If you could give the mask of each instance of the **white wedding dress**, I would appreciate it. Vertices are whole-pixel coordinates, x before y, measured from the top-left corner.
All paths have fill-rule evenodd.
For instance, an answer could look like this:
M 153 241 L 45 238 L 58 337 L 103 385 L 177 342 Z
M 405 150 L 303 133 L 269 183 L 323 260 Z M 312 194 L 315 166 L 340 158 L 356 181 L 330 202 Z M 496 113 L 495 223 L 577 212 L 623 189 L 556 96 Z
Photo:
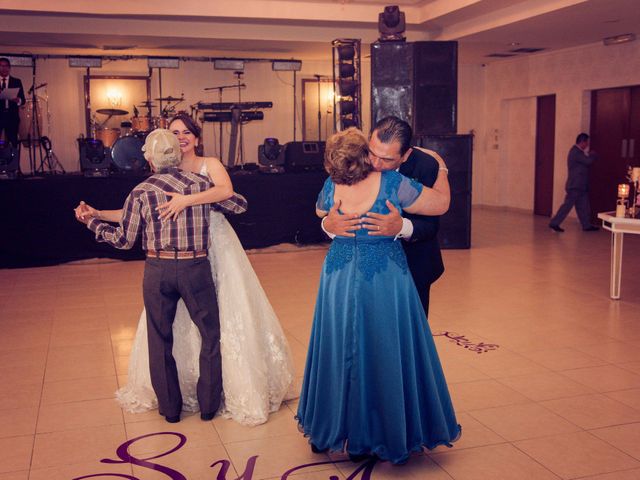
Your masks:
M 223 399 L 218 414 L 246 425 L 257 425 L 267 421 L 269 413 L 277 411 L 283 400 L 296 398 L 299 392 L 295 392 L 293 362 L 288 343 L 273 309 L 232 227 L 221 212 L 211 212 L 209 257 L 216 287 L 220 322 L 223 389 Z M 199 358 L 201 339 L 198 329 L 191 320 L 184 303 L 180 299 L 173 327 L 174 344 L 173 349 L 185 411 L 199 411 L 196 388 L 199 371 Z M 157 399 L 151 384 L 148 351 L 146 313 L 143 309 L 131 351 L 128 370 L 128 384 L 116 392 L 116 398 L 125 411 L 137 413 L 157 408 Z

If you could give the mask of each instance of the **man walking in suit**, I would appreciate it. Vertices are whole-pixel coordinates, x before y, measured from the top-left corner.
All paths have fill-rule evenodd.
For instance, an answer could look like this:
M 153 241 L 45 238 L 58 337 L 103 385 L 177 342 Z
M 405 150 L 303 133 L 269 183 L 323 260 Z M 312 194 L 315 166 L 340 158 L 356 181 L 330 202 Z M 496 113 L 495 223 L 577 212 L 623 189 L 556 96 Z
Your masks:
M 21 80 L 17 78 L 10 76 L 11 66 L 9 59 L 2 57 L 0 60 L 0 92 L 8 88 L 18 88 L 17 96 L 13 98 L 0 100 L 0 137 L 4 131 L 7 142 L 8 140 L 15 148 L 18 144 L 19 112 L 19 106 L 25 104 L 25 97 Z
M 590 220 L 591 212 L 588 192 L 589 182 L 589 170 L 591 165 L 597 158 L 595 152 L 589 151 L 589 135 L 585 133 L 580 133 L 576 139 L 576 144 L 570 149 L 567 160 L 568 166 L 568 176 L 565 189 L 566 193 L 565 200 L 549 223 L 549 227 L 557 232 L 564 232 L 560 225 L 574 206 L 578 217 L 584 231 L 598 231 L 598 227 L 591 225 Z
M 157 207 L 168 200 L 166 193 L 195 194 L 209 189 L 212 185 L 206 177 L 177 169 L 181 159 L 180 146 L 177 138 L 170 130 L 156 129 L 147 136 L 143 149 L 146 158 L 155 174 L 135 187 L 125 201 L 121 223 L 117 228 L 85 214 L 80 206 L 75 215 L 94 233 L 98 242 L 106 242 L 117 248 L 131 249 L 141 232 L 143 247 L 147 253 L 143 284 L 143 297 L 147 314 L 149 359 L 152 386 L 157 396 L 160 413 L 171 423 L 179 422 L 182 400 L 175 361 L 172 354 L 173 340 L 172 326 L 179 298 L 183 299 L 191 318 L 199 329 L 202 339 L 197 394 L 202 420 L 211 420 L 220 406 L 222 388 L 219 315 L 216 294 L 210 264 L 208 260 L 210 204 L 189 206 L 174 220 L 161 221 Z
M 366 227 L 371 235 L 395 236 L 402 239 L 403 246 L 411 273 L 425 311 L 428 317 L 430 286 L 445 272 L 437 236 L 439 225 L 439 217 L 416 215 L 405 213 L 403 217 L 391 203 L 387 202 L 390 214 L 382 214 L 369 212 L 364 219 L 356 215 L 342 215 L 338 213 L 339 204 L 334 206 L 327 216 L 323 220 L 323 228 L 329 235 L 354 235 L 348 232 Z M 417 147 L 411 147 L 412 130 L 409 124 L 397 117 L 391 116 L 382 119 L 374 126 L 369 141 L 369 158 L 376 171 L 397 170 L 402 174 L 419 182 L 428 187 L 433 187 L 440 169 L 447 171 L 446 167 L 440 167 L 435 158 L 439 155 L 435 152 Z

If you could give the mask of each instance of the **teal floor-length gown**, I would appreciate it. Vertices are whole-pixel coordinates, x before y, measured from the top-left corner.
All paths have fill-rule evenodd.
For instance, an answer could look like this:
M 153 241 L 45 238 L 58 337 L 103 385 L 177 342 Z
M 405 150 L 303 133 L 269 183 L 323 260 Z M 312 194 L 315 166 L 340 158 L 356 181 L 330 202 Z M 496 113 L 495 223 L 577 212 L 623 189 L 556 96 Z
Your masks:
M 461 431 L 456 419 L 448 389 L 426 316 L 408 268 L 401 241 L 391 237 L 369 236 L 366 229 L 358 230 L 355 237 L 335 237 L 327 254 L 322 271 L 297 417 L 301 428 L 316 448 L 337 451 L 345 449 L 352 454 L 371 454 L 394 463 L 404 463 L 411 453 L 440 445 L 449 445 L 459 437 Z M 371 212 L 389 213 L 384 201 L 389 200 L 400 209 L 412 204 L 423 186 L 394 171 L 382 172 L 379 192 Z M 328 178 L 318 199 L 317 207 L 327 212 L 333 205 L 334 183 Z

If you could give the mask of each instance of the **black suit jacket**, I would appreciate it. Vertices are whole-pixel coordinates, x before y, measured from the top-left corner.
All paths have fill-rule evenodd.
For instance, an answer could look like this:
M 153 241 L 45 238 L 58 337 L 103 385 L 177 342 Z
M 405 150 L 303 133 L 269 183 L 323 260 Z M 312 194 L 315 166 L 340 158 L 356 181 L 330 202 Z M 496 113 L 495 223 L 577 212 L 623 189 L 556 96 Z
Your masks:
M 439 216 L 427 216 L 405 213 L 404 216 L 412 221 L 414 229 L 412 237 L 409 241 L 402 240 L 403 245 L 414 281 L 418 289 L 428 286 L 439 278 L 444 271 L 444 266 L 437 236 L 439 228 Z M 439 163 L 430 155 L 413 147 L 412 152 L 407 160 L 399 168 L 400 173 L 419 182 L 428 187 L 433 187 L 438 174 Z
M 566 190 L 576 190 L 587 191 L 589 184 L 589 170 L 591 165 L 597 158 L 595 154 L 591 152 L 587 155 L 575 144 L 569 151 L 567 160 L 568 164 L 568 176 L 566 184 Z
M 19 88 L 18 96 L 20 99 L 20 105 L 24 105 L 26 101 L 21 79 L 10 76 L 9 75 L 7 88 Z M 14 102 L 8 102 L 9 106 L 8 110 L 5 106 L 5 101 L 0 99 L 0 112 L 9 112 L 17 117 L 19 109 L 19 105 Z

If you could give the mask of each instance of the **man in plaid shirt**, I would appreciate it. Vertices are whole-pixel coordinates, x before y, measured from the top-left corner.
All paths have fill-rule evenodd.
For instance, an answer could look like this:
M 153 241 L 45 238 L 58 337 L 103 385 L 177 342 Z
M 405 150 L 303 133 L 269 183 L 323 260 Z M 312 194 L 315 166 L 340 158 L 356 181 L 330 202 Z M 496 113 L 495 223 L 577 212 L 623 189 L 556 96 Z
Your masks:
M 94 233 L 98 241 L 109 243 L 117 248 L 128 249 L 133 246 L 139 234 L 142 234 L 142 244 L 147 253 L 143 284 L 143 295 L 147 316 L 150 372 L 152 384 L 158 399 L 160 413 L 171 423 L 179 422 L 182 400 L 175 361 L 172 355 L 173 340 L 172 327 L 179 298 L 183 299 L 192 319 L 200 331 L 202 342 L 197 393 L 202 420 L 211 420 L 220 405 L 222 389 L 219 318 L 217 300 L 210 264 L 208 260 L 210 204 L 188 206 L 175 221 L 160 220 L 157 206 L 168 200 L 165 192 L 175 192 L 187 195 L 207 190 L 213 185 L 206 177 L 177 169 L 181 159 L 178 138 L 169 130 L 157 129 L 148 135 L 143 148 L 144 154 L 155 174 L 135 187 L 126 199 L 121 224 L 116 227 L 90 216 L 76 215 Z

